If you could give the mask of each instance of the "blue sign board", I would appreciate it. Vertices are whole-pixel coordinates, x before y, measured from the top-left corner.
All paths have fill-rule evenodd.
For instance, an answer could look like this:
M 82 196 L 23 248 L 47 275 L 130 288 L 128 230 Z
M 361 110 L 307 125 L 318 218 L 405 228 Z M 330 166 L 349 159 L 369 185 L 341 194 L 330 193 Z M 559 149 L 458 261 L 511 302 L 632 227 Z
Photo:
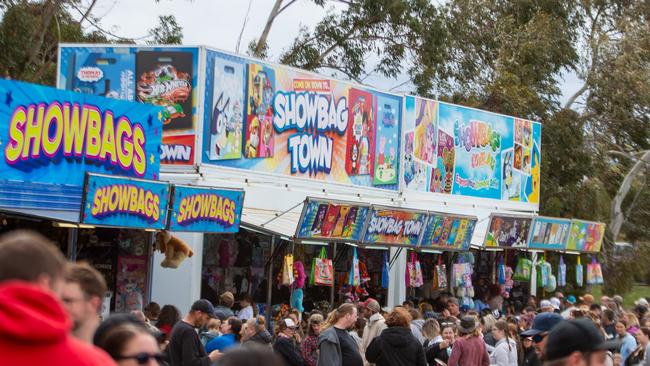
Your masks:
M 563 219 L 547 217 L 535 217 L 533 220 L 531 232 L 529 239 L 528 247 L 533 249 L 554 250 L 565 250 L 570 231 L 571 221 L 567 219 Z
M 87 174 L 81 219 L 81 223 L 104 226 L 161 229 L 165 228 L 167 221 L 167 213 L 170 185 L 165 182 L 92 174 Z
M 214 233 L 236 233 L 239 229 L 244 199 L 244 190 L 221 189 L 206 187 L 174 185 L 173 194 L 173 203 L 169 223 L 169 231 L 180 231 Z
M 20 82 L 0 79 L 0 207 L 39 208 L 65 210 L 79 210 L 79 196 L 85 173 L 89 172 L 148 179 L 158 179 L 160 161 L 159 152 L 162 136 L 162 111 L 160 107 L 141 103 L 135 103 L 59 90 L 53 88 Z M 72 190 L 77 194 L 57 196 L 55 200 L 48 200 L 43 192 L 67 192 Z

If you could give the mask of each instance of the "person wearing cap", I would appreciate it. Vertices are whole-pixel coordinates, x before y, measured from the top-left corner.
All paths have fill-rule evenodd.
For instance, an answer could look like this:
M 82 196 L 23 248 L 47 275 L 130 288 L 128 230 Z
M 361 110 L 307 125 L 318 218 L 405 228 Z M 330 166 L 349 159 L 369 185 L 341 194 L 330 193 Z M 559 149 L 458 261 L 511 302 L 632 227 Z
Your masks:
M 565 319 L 569 319 L 571 315 L 572 311 L 577 309 L 575 305 L 577 301 L 575 296 L 574 295 L 570 295 L 566 297 L 565 302 L 565 308 L 561 313 L 562 317 Z
M 216 318 L 220 319 L 222 322 L 231 317 L 235 315 L 232 309 L 234 302 L 234 296 L 231 291 L 226 291 L 219 296 L 219 305 L 215 309 L 214 313 Z
M 563 319 L 559 314 L 552 313 L 539 313 L 534 319 L 532 327 L 528 330 L 521 333 L 521 336 L 526 337 L 532 337 L 538 356 L 541 360 L 545 360 L 545 353 L 546 337 L 554 327 L 563 321 Z
M 478 323 L 476 318 L 472 316 L 463 316 L 460 320 L 458 330 L 460 337 L 454 342 L 448 364 L 448 366 L 463 366 L 467 365 L 480 366 L 489 366 L 489 358 L 485 344 L 481 337 L 481 331 L 478 327 Z
M 554 308 L 552 304 L 549 300 L 548 300 L 545 299 L 540 302 L 540 309 L 542 313 L 552 313 L 554 312 Z
M 551 297 L 549 300 L 553 309 L 553 311 L 559 314 L 561 310 L 561 301 L 559 298 L 555 297 Z
M 273 345 L 273 349 L 284 361 L 284 365 L 295 366 L 304 366 L 305 363 L 300 350 L 294 342 L 294 336 L 298 325 L 290 318 L 284 318 L 279 322 L 277 339 Z
M 221 354 L 217 349 L 208 355 L 203 346 L 195 329 L 200 328 L 206 325 L 211 317 L 214 317 L 214 308 L 211 302 L 205 299 L 200 299 L 193 303 L 189 312 L 183 319 L 174 325 L 171 332 L 169 344 L 167 348 L 170 361 L 170 366 L 185 366 L 189 365 L 208 366 L 219 358 Z
M 579 298 L 581 302 L 581 307 L 583 306 L 587 308 L 588 309 L 594 302 L 595 301 L 593 295 L 589 294 L 584 294 L 586 295 L 582 296 Z
M 365 353 L 372 340 L 379 336 L 383 330 L 387 328 L 384 317 L 381 314 L 381 308 L 379 304 L 376 300 L 369 298 L 361 304 L 362 314 L 367 320 L 367 322 L 363 332 L 360 350 L 362 357 L 364 357 L 364 365 L 368 366 L 373 364 L 371 364 L 365 360 Z
M 606 365 L 607 357 L 607 350 L 616 348 L 618 343 L 614 341 L 606 341 L 592 321 L 586 318 L 582 318 L 562 322 L 553 328 L 547 336 L 545 355 L 546 359 L 544 365 L 549 366 L 602 366 Z

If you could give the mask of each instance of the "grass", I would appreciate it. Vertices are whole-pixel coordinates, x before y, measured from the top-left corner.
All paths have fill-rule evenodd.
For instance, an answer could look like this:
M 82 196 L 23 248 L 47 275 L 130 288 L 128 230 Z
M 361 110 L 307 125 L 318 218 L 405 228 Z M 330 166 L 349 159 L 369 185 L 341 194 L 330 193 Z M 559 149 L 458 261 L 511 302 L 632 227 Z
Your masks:
M 623 295 L 624 301 L 624 305 L 625 309 L 633 309 L 635 301 L 642 297 L 650 297 L 650 286 L 638 284 L 634 284 L 631 291 Z M 601 296 L 601 286 L 592 286 L 591 293 L 598 302 Z

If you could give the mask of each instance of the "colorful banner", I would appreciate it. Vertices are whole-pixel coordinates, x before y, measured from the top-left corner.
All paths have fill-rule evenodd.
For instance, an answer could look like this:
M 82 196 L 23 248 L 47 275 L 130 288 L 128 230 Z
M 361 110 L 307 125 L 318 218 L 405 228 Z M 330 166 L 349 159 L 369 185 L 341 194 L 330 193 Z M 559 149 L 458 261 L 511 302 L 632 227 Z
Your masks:
M 239 231 L 241 216 L 244 200 L 244 190 L 237 190 L 221 189 L 205 187 L 173 185 L 173 202 L 168 229 L 172 231 L 180 231 L 214 233 L 234 233 Z
M 167 211 L 169 200 L 169 183 L 163 182 L 92 174 L 88 174 L 85 185 L 81 218 L 81 222 L 86 224 L 127 228 L 128 227 L 136 228 L 161 229 L 165 228 L 167 221 Z
M 13 192 L 6 195 L 0 194 L 0 206 L 9 207 L 28 207 L 79 211 L 79 195 L 84 181 L 85 171 L 150 179 L 157 179 L 159 172 L 159 150 L 161 142 L 161 111 L 159 107 L 58 90 L 53 88 L 14 81 L 0 79 L 0 186 L 5 188 L 1 192 Z M 76 195 L 74 203 L 70 198 Z M 53 204 L 56 195 L 57 205 Z
M 539 204 L 541 124 L 470 108 L 425 99 L 417 97 L 407 96 L 403 131 L 404 145 L 404 162 L 402 180 L 404 187 L 410 190 L 532 203 Z
M 58 88 L 117 99 L 147 103 L 162 107 L 163 131 L 163 143 L 160 160 L 164 164 L 193 165 L 198 115 L 198 99 L 197 94 L 199 49 L 195 47 L 172 47 L 120 46 L 116 45 L 87 47 L 83 46 L 60 45 Z M 183 144 L 179 146 L 178 139 L 183 139 Z
M 527 243 L 531 226 L 532 218 L 528 217 L 522 217 L 506 215 L 493 215 L 490 216 L 490 220 L 486 234 L 484 246 L 489 247 L 518 248 L 525 247 Z
M 360 240 L 364 224 L 370 207 L 351 203 L 323 200 L 308 198 L 305 202 L 301 216 L 301 220 L 297 227 L 296 237 L 300 239 L 315 239 L 340 240 L 356 242 Z
M 398 185 L 400 141 L 401 97 L 377 92 L 332 79 L 280 66 L 273 66 L 218 52 L 208 50 L 206 66 L 206 94 L 204 104 L 205 109 L 204 124 L 202 163 L 221 166 L 323 181 L 396 190 Z
M 363 237 L 363 244 L 386 244 L 416 246 L 419 242 L 420 237 L 425 229 L 426 222 L 428 214 L 425 212 L 401 210 L 396 208 L 378 207 L 373 206 L 370 211 L 370 215 L 366 226 L 366 230 Z
M 564 250 L 566 246 L 572 220 L 547 217 L 535 217 L 532 222 L 532 228 L 528 245 L 528 247 L 532 249 L 555 250 Z
M 571 226 L 567 243 L 566 250 L 571 250 L 575 251 L 596 253 L 600 252 L 605 232 L 605 224 L 603 223 L 578 220 L 575 219 L 571 221 Z
M 477 218 L 473 217 L 458 216 L 438 213 L 430 213 L 420 244 L 421 247 L 455 251 L 462 251 L 469 250 L 474 230 L 477 222 Z

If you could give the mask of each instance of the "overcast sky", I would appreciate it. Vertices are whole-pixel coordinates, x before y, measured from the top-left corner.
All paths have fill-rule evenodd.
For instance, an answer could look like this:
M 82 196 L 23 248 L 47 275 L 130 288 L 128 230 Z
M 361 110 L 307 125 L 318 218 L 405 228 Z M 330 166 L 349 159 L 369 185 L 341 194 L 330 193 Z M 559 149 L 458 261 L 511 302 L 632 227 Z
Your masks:
M 249 4 L 249 0 L 162 0 L 158 3 L 154 0 L 100 0 L 93 11 L 94 15 L 101 18 L 101 26 L 124 37 L 135 38 L 145 36 L 148 30 L 156 25 L 158 16 L 171 14 L 175 15 L 178 22 L 183 28 L 184 45 L 206 45 L 233 52 L 236 50 L 237 41 L 244 22 Z M 288 48 L 301 26 L 313 27 L 325 14 L 326 10 L 313 4 L 311 0 L 298 0 L 278 17 L 274 23 L 268 40 L 270 52 L 270 59 L 275 61 L 284 49 Z M 245 53 L 248 43 L 253 39 L 258 38 L 263 29 L 274 0 L 252 0 L 251 7 L 241 41 L 239 53 Z M 367 79 L 366 83 L 375 87 L 387 90 L 407 80 L 407 76 L 403 75 L 394 80 L 389 80 L 378 76 Z M 580 81 L 572 74 L 566 74 L 562 87 L 564 101 L 581 86 Z M 409 87 L 396 90 L 408 92 Z

